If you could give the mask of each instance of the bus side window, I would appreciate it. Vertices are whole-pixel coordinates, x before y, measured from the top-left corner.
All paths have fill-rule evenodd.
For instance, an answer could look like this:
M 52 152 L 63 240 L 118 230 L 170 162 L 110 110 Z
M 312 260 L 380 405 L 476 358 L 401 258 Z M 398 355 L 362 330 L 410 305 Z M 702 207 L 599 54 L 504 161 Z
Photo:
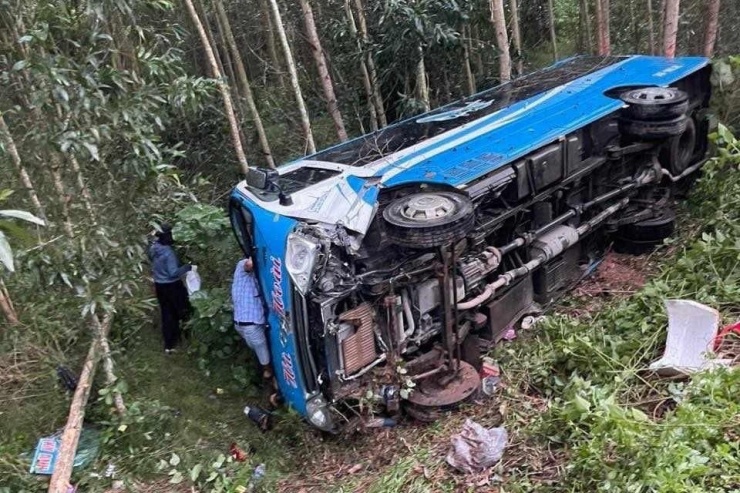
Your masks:
M 253 226 L 252 214 L 237 201 L 233 200 L 230 203 L 230 209 L 229 214 L 233 231 L 245 255 L 250 256 L 254 255 Z

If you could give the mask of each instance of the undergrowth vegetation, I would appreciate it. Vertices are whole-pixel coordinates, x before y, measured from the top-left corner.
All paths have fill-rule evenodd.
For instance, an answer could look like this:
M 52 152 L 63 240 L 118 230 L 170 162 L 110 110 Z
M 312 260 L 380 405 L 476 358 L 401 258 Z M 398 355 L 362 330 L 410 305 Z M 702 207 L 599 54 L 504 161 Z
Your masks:
M 740 489 L 740 372 L 724 368 L 696 375 L 689 382 L 659 380 L 645 372 L 649 362 L 658 357 L 665 337 L 666 316 L 663 301 L 667 299 L 692 299 L 719 309 L 726 323 L 737 321 L 740 309 L 740 143 L 721 125 L 717 137 L 718 157 L 709 162 L 690 200 L 691 222 L 699 225 L 697 238 L 690 233 L 678 241 L 676 255 L 664 264 L 661 275 L 632 297 L 582 319 L 559 315 L 550 316 L 532 339 L 497 350 L 496 354 L 513 386 L 508 391 L 548 398 L 547 410 L 540 415 L 529 416 L 524 433 L 531 438 L 530 446 L 560 449 L 567 458 L 554 484 L 530 483 L 526 469 L 511 471 L 507 491 L 725 492 Z M 516 428 L 521 417 L 515 412 L 505 420 Z

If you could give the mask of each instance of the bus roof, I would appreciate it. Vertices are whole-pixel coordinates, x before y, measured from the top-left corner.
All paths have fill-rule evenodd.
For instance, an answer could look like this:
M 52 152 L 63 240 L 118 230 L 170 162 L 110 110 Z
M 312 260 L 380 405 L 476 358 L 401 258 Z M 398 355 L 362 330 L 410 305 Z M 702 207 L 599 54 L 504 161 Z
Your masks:
M 618 98 L 607 96 L 608 92 L 621 87 L 642 86 L 667 86 L 707 65 L 708 59 L 701 57 L 681 57 L 672 59 L 639 55 L 626 57 L 577 57 L 562 61 L 553 66 L 446 106 L 330 148 L 279 168 L 283 185 L 294 182 L 293 206 L 280 206 L 275 203 L 262 203 L 268 209 L 281 214 L 300 218 L 329 221 L 344 209 L 349 210 L 358 207 L 346 193 L 360 190 L 369 182 L 386 187 L 417 183 L 433 183 L 460 187 L 621 108 L 623 104 Z M 331 199 L 334 193 L 341 195 L 346 205 L 342 208 Z M 302 179 L 309 179 L 302 185 L 294 177 L 302 169 Z M 340 220 L 351 229 L 362 232 L 367 226 L 353 227 Z M 322 168 L 321 172 L 306 172 L 304 168 Z M 322 209 L 332 206 L 331 213 Z M 362 200 L 367 203 L 370 198 L 366 196 Z

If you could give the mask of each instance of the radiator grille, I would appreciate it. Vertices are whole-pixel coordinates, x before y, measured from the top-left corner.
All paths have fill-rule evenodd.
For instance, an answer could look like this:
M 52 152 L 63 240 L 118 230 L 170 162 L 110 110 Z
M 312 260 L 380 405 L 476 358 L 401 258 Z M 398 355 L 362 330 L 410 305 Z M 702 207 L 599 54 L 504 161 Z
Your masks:
M 343 313 L 339 316 L 339 320 L 350 324 L 354 326 L 356 330 L 354 334 L 345 338 L 341 344 L 341 349 L 344 362 L 344 369 L 345 375 L 349 375 L 357 371 L 374 360 L 377 355 L 374 338 L 375 314 L 372 306 L 368 303 L 362 303 L 356 307 Z

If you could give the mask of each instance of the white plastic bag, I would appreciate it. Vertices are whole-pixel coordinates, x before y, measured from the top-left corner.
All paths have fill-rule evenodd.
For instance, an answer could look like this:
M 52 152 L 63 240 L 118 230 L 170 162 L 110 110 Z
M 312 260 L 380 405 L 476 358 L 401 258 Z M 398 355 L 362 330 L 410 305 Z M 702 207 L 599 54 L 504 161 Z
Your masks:
M 201 289 L 201 279 L 197 271 L 197 266 L 193 265 L 190 271 L 186 275 L 185 281 L 189 297 L 190 296 L 197 292 Z
M 451 447 L 445 461 L 450 465 L 464 473 L 478 473 L 493 465 L 501 459 L 507 442 L 507 431 L 502 427 L 488 429 L 471 420 L 467 419 L 461 432 L 451 437 Z

